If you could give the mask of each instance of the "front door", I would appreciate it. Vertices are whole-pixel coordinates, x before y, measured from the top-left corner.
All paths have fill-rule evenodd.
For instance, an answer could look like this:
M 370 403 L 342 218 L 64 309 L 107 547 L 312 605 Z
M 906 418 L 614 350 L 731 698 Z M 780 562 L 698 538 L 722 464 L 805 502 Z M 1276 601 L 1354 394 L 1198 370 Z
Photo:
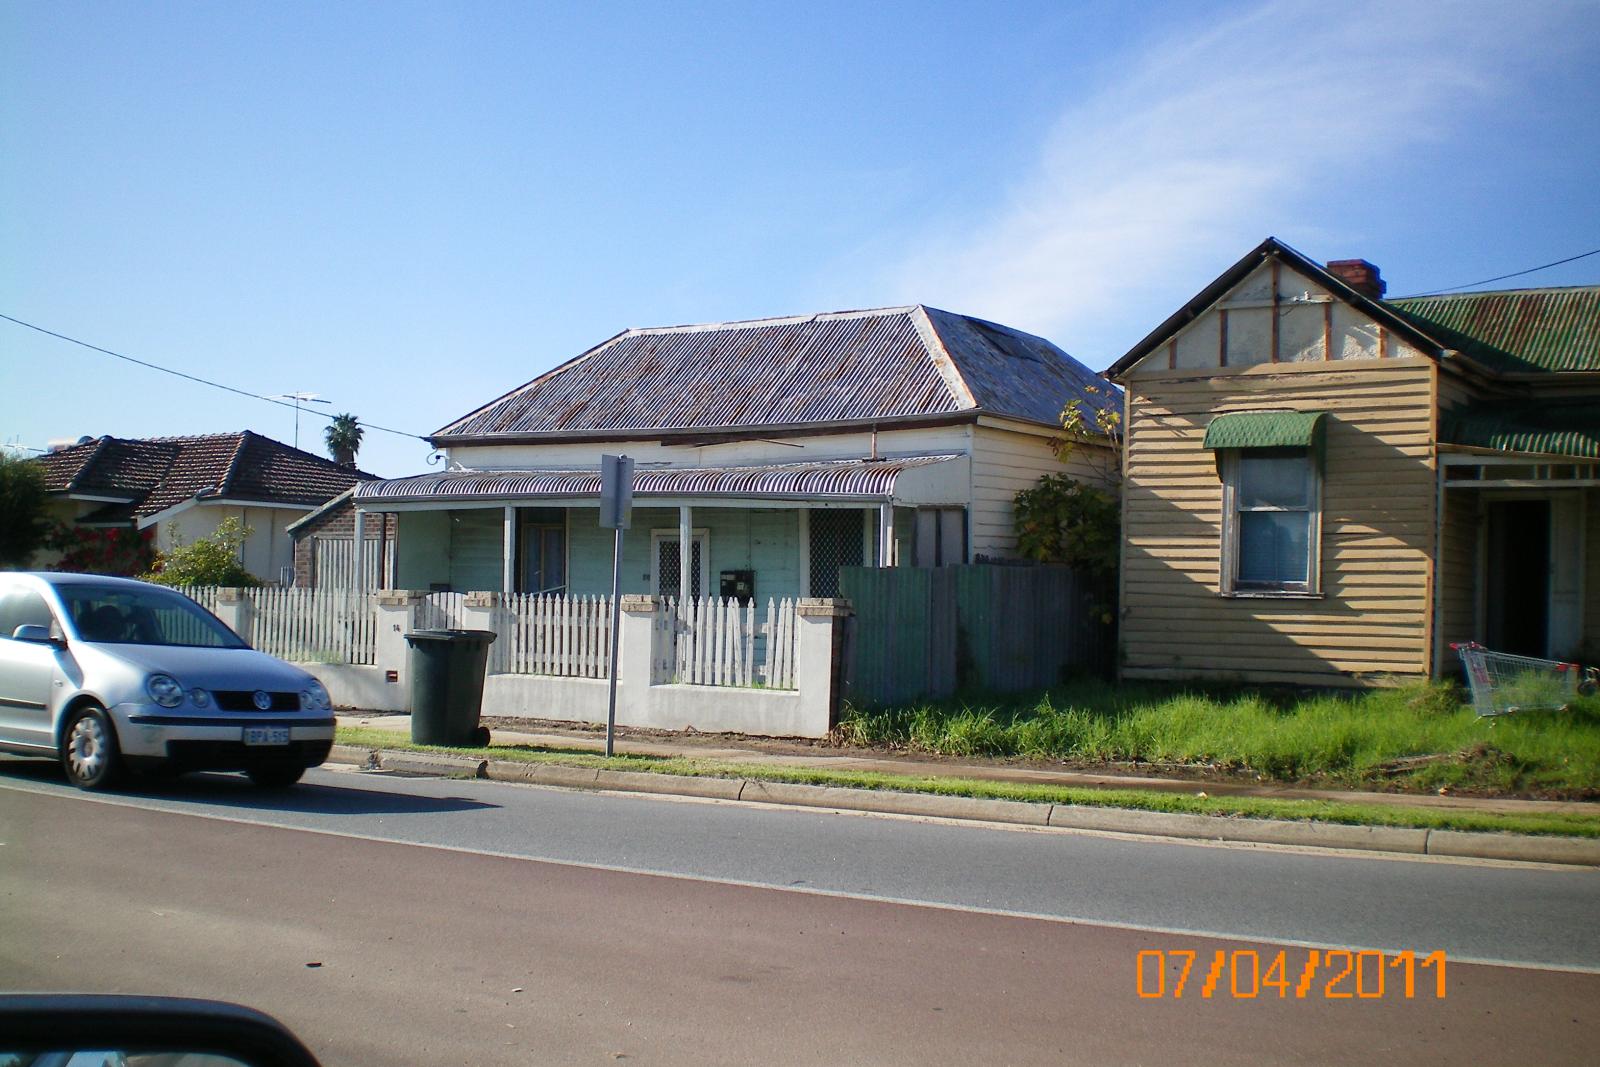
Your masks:
M 1485 642 L 1491 649 L 1536 657 L 1566 657 L 1581 640 L 1582 538 L 1581 496 L 1574 492 L 1533 499 L 1508 499 L 1488 502 L 1485 589 Z

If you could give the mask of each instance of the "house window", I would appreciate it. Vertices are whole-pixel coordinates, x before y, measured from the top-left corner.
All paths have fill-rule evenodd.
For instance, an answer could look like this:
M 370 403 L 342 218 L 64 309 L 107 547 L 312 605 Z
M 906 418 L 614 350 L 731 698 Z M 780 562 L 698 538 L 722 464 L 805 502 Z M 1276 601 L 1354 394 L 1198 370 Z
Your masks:
M 1313 452 L 1305 448 L 1264 448 L 1260 449 L 1230 449 L 1224 453 L 1225 484 L 1224 553 L 1223 591 L 1227 593 L 1317 593 L 1318 587 L 1320 524 L 1320 479 Z

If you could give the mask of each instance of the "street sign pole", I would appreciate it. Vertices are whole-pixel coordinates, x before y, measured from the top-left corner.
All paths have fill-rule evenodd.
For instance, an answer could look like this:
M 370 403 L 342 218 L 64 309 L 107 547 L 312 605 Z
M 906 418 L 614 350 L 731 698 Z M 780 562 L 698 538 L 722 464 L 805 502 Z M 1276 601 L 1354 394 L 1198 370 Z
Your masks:
M 620 571 L 625 530 L 631 525 L 631 513 L 634 461 L 630 457 L 601 455 L 601 475 L 602 479 L 599 526 L 614 528 L 608 713 L 605 752 L 607 757 L 614 755 L 614 742 L 619 661 L 620 613 Z

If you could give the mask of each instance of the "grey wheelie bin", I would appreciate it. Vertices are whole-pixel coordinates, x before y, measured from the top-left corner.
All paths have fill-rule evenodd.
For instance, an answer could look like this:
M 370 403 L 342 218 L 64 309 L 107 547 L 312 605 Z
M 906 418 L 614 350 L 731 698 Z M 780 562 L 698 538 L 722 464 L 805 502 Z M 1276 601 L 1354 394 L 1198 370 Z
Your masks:
M 411 705 L 411 736 L 414 743 L 451 746 L 487 745 L 490 732 L 479 724 L 489 645 L 497 638 L 493 631 L 455 629 L 414 631 L 405 635 L 409 646 L 408 659 Z

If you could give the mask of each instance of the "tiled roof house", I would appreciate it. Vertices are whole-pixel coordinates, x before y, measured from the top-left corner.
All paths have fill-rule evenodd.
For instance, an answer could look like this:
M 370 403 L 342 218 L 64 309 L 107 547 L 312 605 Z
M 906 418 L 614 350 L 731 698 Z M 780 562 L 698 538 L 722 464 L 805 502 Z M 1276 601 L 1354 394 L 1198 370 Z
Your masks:
M 164 438 L 128 439 L 104 436 L 51 452 L 37 459 L 59 518 L 84 527 L 155 529 L 157 547 L 169 548 L 175 538 L 185 542 L 212 532 L 224 517 L 236 516 L 254 531 L 244 550 L 245 566 L 263 580 L 280 581 L 293 556 L 285 526 L 361 482 L 375 477 L 249 431 L 236 433 Z

